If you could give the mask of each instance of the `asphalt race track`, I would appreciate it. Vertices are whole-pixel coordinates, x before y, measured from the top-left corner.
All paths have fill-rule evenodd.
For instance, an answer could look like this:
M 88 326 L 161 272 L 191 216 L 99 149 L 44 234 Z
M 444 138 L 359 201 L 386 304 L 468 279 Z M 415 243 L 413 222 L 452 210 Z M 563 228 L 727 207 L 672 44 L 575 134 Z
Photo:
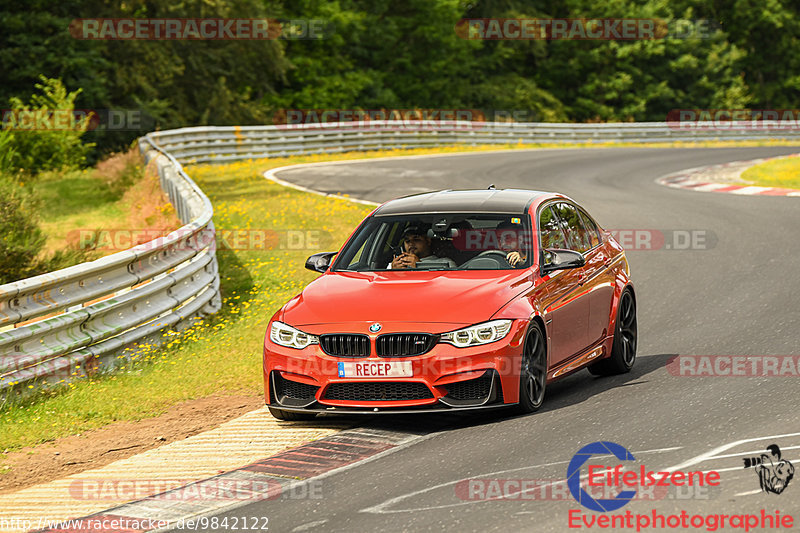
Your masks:
M 227 516 L 268 516 L 270 531 L 567 531 L 570 510 L 580 510 L 587 519 L 599 515 L 582 507 L 571 497 L 564 484 L 568 462 L 581 447 L 601 439 L 621 444 L 637 458 L 633 469 L 719 470 L 721 486 L 694 490 L 670 488 L 631 502 L 616 513 L 727 513 L 791 513 L 800 522 L 800 472 L 782 495 L 760 493 L 757 474 L 742 467 L 742 457 L 759 456 L 769 444 L 778 443 L 787 458 L 800 468 L 800 377 L 693 377 L 674 375 L 665 366 L 674 354 L 735 356 L 800 355 L 800 198 L 743 196 L 672 189 L 653 183 L 661 175 L 696 166 L 793 153 L 800 147 L 762 147 L 758 148 L 671 149 L 628 148 L 536 150 L 372 161 L 280 171 L 279 178 L 313 189 L 377 201 L 422 191 L 451 188 L 515 187 L 563 192 L 582 204 L 608 230 L 659 230 L 667 239 L 659 250 L 630 250 L 628 254 L 637 291 L 639 318 L 639 357 L 631 374 L 597 379 L 584 370 L 548 388 L 543 410 L 532 415 L 513 418 L 503 414 L 433 416 L 372 419 L 367 425 L 390 427 L 409 424 L 429 434 L 407 447 L 322 478 L 322 498 L 255 502 L 227 512 Z M 693 249 L 684 249 L 686 231 L 701 238 Z M 523 479 L 539 488 L 523 493 L 515 489 Z M 509 498 L 491 500 L 501 486 Z

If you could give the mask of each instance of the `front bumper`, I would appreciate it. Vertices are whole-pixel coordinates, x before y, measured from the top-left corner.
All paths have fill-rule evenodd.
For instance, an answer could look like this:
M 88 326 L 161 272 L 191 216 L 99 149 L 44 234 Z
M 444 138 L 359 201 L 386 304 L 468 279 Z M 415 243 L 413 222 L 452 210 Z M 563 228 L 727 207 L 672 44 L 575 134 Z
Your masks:
M 449 412 L 455 410 L 487 409 L 518 403 L 520 362 L 528 320 L 515 320 L 507 336 L 499 341 L 469 348 L 460 348 L 444 343 L 438 343 L 427 353 L 411 357 L 338 357 L 325 354 L 319 345 L 312 345 L 300 350 L 279 346 L 267 338 L 264 345 L 263 374 L 266 404 L 289 411 L 367 414 L 421 412 Z M 413 377 L 358 378 L 339 378 L 338 362 L 411 362 Z M 370 335 L 370 342 L 374 353 L 375 335 Z

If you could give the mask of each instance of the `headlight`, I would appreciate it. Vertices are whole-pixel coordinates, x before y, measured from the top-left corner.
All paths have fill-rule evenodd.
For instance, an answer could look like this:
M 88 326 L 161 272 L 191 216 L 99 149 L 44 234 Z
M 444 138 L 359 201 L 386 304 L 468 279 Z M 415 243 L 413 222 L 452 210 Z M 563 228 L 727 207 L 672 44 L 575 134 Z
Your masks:
M 451 332 L 442 334 L 439 341 L 452 344 L 457 347 L 465 347 L 486 344 L 497 341 L 503 338 L 507 335 L 511 328 L 512 320 L 494 320 Z
M 312 344 L 319 344 L 319 338 L 314 335 L 308 334 L 281 322 L 276 321 L 272 323 L 270 333 L 270 339 L 277 344 L 283 346 L 297 349 L 301 349 Z

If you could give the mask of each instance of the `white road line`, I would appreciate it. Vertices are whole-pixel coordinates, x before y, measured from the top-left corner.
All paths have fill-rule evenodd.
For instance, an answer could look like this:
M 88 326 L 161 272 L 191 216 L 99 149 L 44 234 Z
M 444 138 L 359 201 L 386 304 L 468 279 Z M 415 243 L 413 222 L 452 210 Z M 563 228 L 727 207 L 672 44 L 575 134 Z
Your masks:
M 378 203 L 359 199 L 337 194 L 327 193 L 308 188 L 280 179 L 274 175 L 278 172 L 300 167 L 313 166 L 317 166 L 323 164 L 333 164 L 331 163 L 310 163 L 306 164 L 289 165 L 268 170 L 262 175 L 267 179 L 279 184 L 293 189 L 318 195 L 328 197 L 346 200 L 356 203 L 372 206 L 376 206 L 381 205 Z
M 763 492 L 760 488 L 756 490 L 748 491 L 735 494 L 735 496 L 746 496 L 758 494 Z
M 552 462 L 480 474 L 432 486 L 392 498 L 373 506 L 360 510 L 359 512 L 375 514 L 388 514 L 429 510 L 441 509 L 494 501 L 500 501 L 527 491 L 523 489 L 516 492 L 507 494 L 501 499 L 472 500 L 455 503 L 409 509 L 403 509 L 389 510 L 391 506 L 402 501 L 425 493 L 473 479 L 493 476 L 517 471 L 568 464 L 571 460 Z M 668 447 L 655 449 L 630 452 L 636 457 L 643 454 L 668 452 L 682 449 L 682 447 Z M 541 490 L 545 487 L 566 483 L 565 479 L 538 486 L 534 490 Z M 598 455 L 597 458 L 614 457 L 611 455 Z M 587 477 L 582 475 L 581 479 Z
M 718 469 L 704 470 L 703 473 L 716 472 L 742 471 L 743 472 L 746 470 L 742 465 L 735 467 L 730 467 Z M 792 463 L 799 461 L 796 459 L 794 459 L 789 462 L 794 462 Z
M 446 153 L 380 157 L 346 160 L 314 162 L 289 165 L 268 170 L 262 174 L 265 178 L 284 186 L 305 192 L 340 199 L 371 206 L 380 206 L 380 203 L 359 199 L 337 194 L 328 193 L 304 187 L 281 179 L 275 175 L 279 172 L 294 169 L 335 165 L 345 165 L 353 163 L 380 162 L 398 160 L 432 158 L 468 156 L 472 155 L 477 156 L 488 154 L 508 153 L 513 152 L 519 153 L 529 151 L 537 151 L 548 150 L 548 148 L 529 148 L 527 149 L 503 149 L 479 151 L 470 151 Z M 567 149 L 579 149 L 577 147 L 552 148 L 556 150 Z
M 705 460 L 729 458 L 740 456 L 760 456 L 765 451 L 762 449 L 760 450 L 722 455 L 717 455 Z M 780 447 L 781 451 L 789 450 L 800 449 L 800 446 L 790 446 L 786 447 Z
M 730 449 L 742 444 L 767 440 L 774 440 L 784 438 L 800 436 L 800 433 L 789 433 L 791 434 L 786 434 L 752 438 L 732 442 L 713 449 L 708 452 L 701 454 L 675 466 L 670 467 L 666 470 L 670 472 L 677 470 L 683 470 L 704 461 Z
M 329 471 L 317 476 L 293 482 L 283 487 L 283 491 L 289 493 L 295 487 L 307 483 L 311 480 L 320 480 L 352 468 L 358 467 L 416 444 L 433 437 L 441 434 L 441 432 L 433 432 L 422 435 L 418 435 L 410 434 L 408 438 L 401 441 L 395 446 L 364 459 Z M 227 506 L 197 512 L 183 517 L 186 520 L 207 516 L 215 515 L 224 512 L 230 512 L 234 510 L 255 503 L 249 499 L 245 501 L 239 501 Z M 169 531 L 173 531 L 177 529 L 177 522 L 161 528 L 152 530 L 148 533 L 159 533 Z
M 728 468 L 716 468 L 712 470 L 703 470 L 703 473 L 714 472 L 733 472 L 738 470 L 740 472 L 744 472 L 748 470 L 743 466 L 736 466 Z M 800 459 L 792 459 L 788 462 L 793 463 L 800 461 Z

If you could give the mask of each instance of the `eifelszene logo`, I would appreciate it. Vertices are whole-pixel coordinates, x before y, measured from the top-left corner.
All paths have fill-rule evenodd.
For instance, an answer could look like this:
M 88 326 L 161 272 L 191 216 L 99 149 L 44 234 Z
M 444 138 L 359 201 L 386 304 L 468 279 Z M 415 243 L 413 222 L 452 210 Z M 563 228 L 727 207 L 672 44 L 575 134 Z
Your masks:
M 794 468 L 791 462 L 787 460 L 781 459 L 781 452 L 778 444 L 772 444 L 766 447 L 770 454 L 761 454 L 760 457 L 749 457 L 743 459 L 744 464 L 744 468 L 753 468 L 758 476 L 761 489 L 766 493 L 780 494 L 787 488 L 794 475 Z
M 605 513 L 619 509 L 636 497 L 638 487 L 687 487 L 718 486 L 720 482 L 720 474 L 715 471 L 656 471 L 647 470 L 644 465 L 628 470 L 621 464 L 613 467 L 589 463 L 586 469 L 587 484 L 586 488 L 581 486 L 582 468 L 592 457 L 601 456 L 607 458 L 612 456 L 621 461 L 635 461 L 635 457 L 624 446 L 608 441 L 599 441 L 584 446 L 574 455 L 568 466 L 567 473 L 567 485 L 572 495 L 578 503 L 591 510 Z M 585 489 L 612 488 L 622 489 L 612 498 L 595 498 Z
M 612 499 L 595 499 L 580 485 L 581 477 L 581 468 L 593 455 L 607 455 L 612 454 L 622 461 L 631 461 L 635 460 L 634 456 L 621 445 L 606 441 L 598 441 L 585 446 L 574 455 L 568 466 L 567 475 L 567 482 L 569 490 L 577 502 L 593 511 L 606 512 L 618 509 L 627 504 L 636 494 L 636 490 L 621 491 Z

